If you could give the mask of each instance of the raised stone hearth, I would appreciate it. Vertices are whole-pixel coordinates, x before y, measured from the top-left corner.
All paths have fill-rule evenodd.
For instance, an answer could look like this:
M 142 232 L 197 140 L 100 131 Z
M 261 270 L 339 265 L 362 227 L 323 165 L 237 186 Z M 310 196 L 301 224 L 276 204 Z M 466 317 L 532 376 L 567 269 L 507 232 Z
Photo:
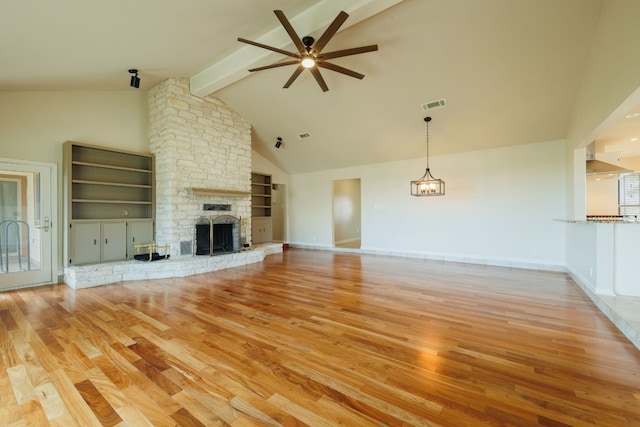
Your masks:
M 237 267 L 254 263 L 262 262 L 267 255 L 281 253 L 283 249 L 281 243 L 258 245 L 249 250 L 225 255 L 200 257 L 186 256 L 151 262 L 139 261 L 134 260 L 66 267 L 64 271 L 66 285 L 75 289 L 79 289 L 98 286 L 125 281 L 157 279 L 176 277 L 182 277 L 210 272 L 228 268 Z

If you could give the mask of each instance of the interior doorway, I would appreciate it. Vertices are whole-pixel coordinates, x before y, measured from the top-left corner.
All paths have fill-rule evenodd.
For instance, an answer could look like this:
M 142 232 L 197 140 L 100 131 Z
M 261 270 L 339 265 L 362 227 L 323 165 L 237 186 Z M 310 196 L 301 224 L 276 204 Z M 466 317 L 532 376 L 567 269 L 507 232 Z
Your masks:
M 272 183 L 271 199 L 272 231 L 272 238 L 274 242 L 284 243 L 286 239 L 285 226 L 286 188 L 286 184 Z
M 361 180 L 359 178 L 353 179 L 337 180 L 333 182 L 333 241 L 335 247 L 359 249 L 361 246 Z

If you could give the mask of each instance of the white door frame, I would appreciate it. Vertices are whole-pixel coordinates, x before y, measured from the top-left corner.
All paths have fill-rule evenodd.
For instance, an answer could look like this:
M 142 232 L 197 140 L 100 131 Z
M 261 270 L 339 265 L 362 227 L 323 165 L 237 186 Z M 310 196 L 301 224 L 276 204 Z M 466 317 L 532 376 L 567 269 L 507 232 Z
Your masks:
M 57 179 L 57 165 L 53 163 L 46 163 L 4 158 L 0 158 L 0 170 L 22 170 L 32 172 L 37 172 L 48 175 L 48 185 L 40 187 L 42 203 L 42 218 L 49 217 L 49 224 L 50 248 L 43 249 L 42 253 L 46 258 L 46 262 L 41 263 L 45 266 L 37 278 L 30 274 L 20 272 L 15 274 L 0 275 L 0 291 L 11 289 L 49 284 L 58 283 L 58 214 Z

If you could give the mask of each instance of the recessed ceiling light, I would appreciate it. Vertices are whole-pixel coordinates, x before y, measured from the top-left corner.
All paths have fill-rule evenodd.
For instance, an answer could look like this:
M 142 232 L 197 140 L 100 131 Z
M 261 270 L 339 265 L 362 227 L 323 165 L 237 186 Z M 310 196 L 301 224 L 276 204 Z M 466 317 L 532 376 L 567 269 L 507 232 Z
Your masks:
M 634 142 L 639 140 L 638 139 L 637 137 L 633 137 L 635 138 L 631 138 L 630 141 Z
M 639 116 L 640 116 L 640 113 L 631 113 L 633 114 L 629 114 L 624 117 L 629 119 L 631 118 L 635 118 Z

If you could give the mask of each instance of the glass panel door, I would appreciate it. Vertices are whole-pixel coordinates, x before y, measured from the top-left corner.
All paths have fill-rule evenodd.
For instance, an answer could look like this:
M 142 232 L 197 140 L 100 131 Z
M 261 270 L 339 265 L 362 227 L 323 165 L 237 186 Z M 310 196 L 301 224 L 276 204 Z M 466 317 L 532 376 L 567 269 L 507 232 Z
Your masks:
M 52 185 L 55 166 L 0 159 L 0 290 L 54 282 L 53 265 L 52 195 L 56 189 Z

